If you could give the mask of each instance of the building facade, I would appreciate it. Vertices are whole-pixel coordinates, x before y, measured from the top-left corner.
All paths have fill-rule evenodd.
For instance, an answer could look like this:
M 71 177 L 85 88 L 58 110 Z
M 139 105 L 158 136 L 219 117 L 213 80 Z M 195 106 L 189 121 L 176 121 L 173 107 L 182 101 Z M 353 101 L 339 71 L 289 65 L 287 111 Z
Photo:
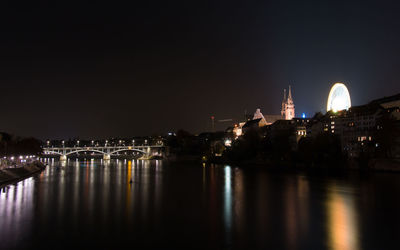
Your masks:
M 365 105 L 351 107 L 347 110 L 343 110 L 336 112 L 331 111 L 312 120 L 307 129 L 307 136 L 314 137 L 321 133 L 331 133 L 336 135 L 340 138 L 342 150 L 350 157 L 357 157 L 362 153 L 372 156 L 377 152 L 381 151 L 382 134 L 382 130 L 388 128 L 381 124 L 385 116 L 389 116 L 394 127 L 394 131 L 400 131 L 400 94 L 395 96 L 387 97 L 375 100 Z M 391 139 L 392 143 L 391 155 L 396 158 L 400 157 L 400 136 L 393 132 Z

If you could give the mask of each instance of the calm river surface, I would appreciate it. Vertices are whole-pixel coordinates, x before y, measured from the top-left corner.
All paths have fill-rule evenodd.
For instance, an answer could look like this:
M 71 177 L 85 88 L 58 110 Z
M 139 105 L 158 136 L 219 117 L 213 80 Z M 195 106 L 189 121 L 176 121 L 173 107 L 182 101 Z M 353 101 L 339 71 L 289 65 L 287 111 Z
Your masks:
M 49 159 L 44 159 L 49 166 L 42 173 L 4 189 L 0 194 L 0 249 L 58 249 L 62 248 L 77 249 L 164 248 L 207 249 L 342 249 L 400 249 L 400 174 L 378 173 L 360 175 L 356 173 L 337 175 L 318 173 L 288 173 L 268 170 L 260 167 L 240 168 L 223 165 L 174 164 L 161 161 L 113 160 L 106 162 L 102 160 L 69 160 L 63 163 Z

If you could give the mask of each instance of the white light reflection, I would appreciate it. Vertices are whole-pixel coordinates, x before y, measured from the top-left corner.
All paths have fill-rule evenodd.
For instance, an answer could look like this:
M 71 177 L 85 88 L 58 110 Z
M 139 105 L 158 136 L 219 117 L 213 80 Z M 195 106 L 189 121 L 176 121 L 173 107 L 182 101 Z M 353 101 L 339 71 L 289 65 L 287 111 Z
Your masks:
M 0 248 L 5 249 L 13 247 L 14 248 L 17 244 L 21 243 L 20 240 L 28 237 L 31 232 L 31 222 L 33 219 L 33 212 L 34 208 L 33 203 L 34 190 L 35 186 L 33 184 L 34 181 L 32 177 L 15 184 L 4 187 L 0 194 L 0 231 L 2 240 L 0 244 Z
M 65 169 L 60 169 L 62 170 L 59 170 L 57 174 L 58 174 L 59 178 L 57 185 L 58 193 L 58 220 L 62 221 L 63 219 L 64 210 L 65 190 L 66 187 L 65 182 Z M 67 161 L 60 161 L 62 167 L 66 167 L 66 165 L 65 165 Z
M 156 168 L 154 176 L 155 180 L 155 202 L 156 214 L 159 215 L 161 214 L 162 208 L 162 202 L 161 204 L 162 196 L 162 178 L 161 173 L 162 165 L 162 161 L 158 160 L 156 160 Z
M 102 172 L 102 183 L 103 181 L 102 190 L 102 198 L 103 196 L 102 203 L 102 207 L 101 205 L 102 213 L 102 220 L 105 225 L 108 218 L 107 215 L 109 209 L 109 205 L 110 181 L 110 170 L 109 166 L 110 164 L 110 160 L 104 160 L 104 168 Z
M 73 191 L 73 216 L 75 223 L 73 224 L 77 225 L 78 217 L 79 216 L 75 216 L 78 214 L 79 196 L 80 186 L 80 175 L 81 177 L 80 170 L 80 163 L 78 159 L 76 159 L 74 166 L 74 177 L 75 177 L 73 185 L 74 186 Z
M 143 212 L 143 216 L 146 217 L 147 217 L 148 212 L 149 208 L 150 196 L 149 198 L 150 192 L 149 194 L 150 189 L 150 185 L 151 183 L 149 179 L 150 177 L 150 168 L 149 170 L 150 161 L 148 160 L 144 160 L 146 161 L 142 161 L 142 167 L 140 175 L 141 185 L 140 187 L 143 195 L 142 205 L 141 209 Z
M 93 222 L 94 218 L 94 213 L 92 212 L 94 209 L 94 203 L 96 194 L 96 190 L 94 185 L 95 183 L 95 171 L 96 163 L 94 159 L 93 158 L 90 160 L 89 173 L 89 195 L 88 200 L 89 198 L 88 205 L 88 211 L 90 211 L 88 218 L 88 220 L 90 224 Z
M 225 181 L 224 194 L 224 221 L 226 237 L 226 241 L 229 245 L 231 242 L 232 221 L 232 193 L 231 172 L 231 167 L 227 165 L 224 169 L 224 177 Z

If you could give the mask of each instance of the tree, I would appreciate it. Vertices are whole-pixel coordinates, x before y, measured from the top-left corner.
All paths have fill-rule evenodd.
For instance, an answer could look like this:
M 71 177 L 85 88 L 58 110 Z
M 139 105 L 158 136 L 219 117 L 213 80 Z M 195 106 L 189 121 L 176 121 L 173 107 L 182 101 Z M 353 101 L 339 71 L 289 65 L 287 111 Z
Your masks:
M 341 142 L 339 136 L 328 132 L 324 132 L 317 135 L 313 143 L 313 158 L 316 163 L 326 163 L 330 165 L 334 165 L 340 163 L 343 159 L 341 148 Z
M 236 161 L 241 161 L 255 159 L 255 158 L 260 151 L 261 141 L 261 137 L 258 130 L 256 129 L 249 129 L 245 134 L 238 139 L 233 143 L 231 148 L 226 152 L 226 156 L 230 159 Z
M 314 156 L 314 152 L 313 139 L 308 137 L 303 137 L 299 140 L 298 145 L 298 159 L 303 162 L 309 164 L 310 164 L 313 162 Z

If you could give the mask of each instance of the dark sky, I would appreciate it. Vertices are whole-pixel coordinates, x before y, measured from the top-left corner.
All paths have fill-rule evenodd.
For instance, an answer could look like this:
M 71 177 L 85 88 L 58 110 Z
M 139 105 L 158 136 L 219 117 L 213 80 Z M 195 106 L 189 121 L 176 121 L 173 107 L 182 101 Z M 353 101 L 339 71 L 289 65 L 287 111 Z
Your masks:
M 400 5 L 394 1 L 277 1 L 195 1 L 131 1 L 130 5 L 119 4 L 115 1 L 94 1 L 90 3 L 82 1 L 0 1 L 0 63 L 1 105 L 0 130 L 24 136 L 32 135 L 42 139 L 77 137 L 90 138 L 118 136 L 149 135 L 183 128 L 194 133 L 206 130 L 210 127 L 209 117 L 214 114 L 216 119 L 241 118 L 245 111 L 252 113 L 259 107 L 264 114 L 279 114 L 283 89 L 291 84 L 297 113 L 305 112 L 309 115 L 324 110 L 329 90 L 333 82 L 344 82 L 349 88 L 353 105 L 361 105 L 372 99 L 399 93 L 400 45 Z

